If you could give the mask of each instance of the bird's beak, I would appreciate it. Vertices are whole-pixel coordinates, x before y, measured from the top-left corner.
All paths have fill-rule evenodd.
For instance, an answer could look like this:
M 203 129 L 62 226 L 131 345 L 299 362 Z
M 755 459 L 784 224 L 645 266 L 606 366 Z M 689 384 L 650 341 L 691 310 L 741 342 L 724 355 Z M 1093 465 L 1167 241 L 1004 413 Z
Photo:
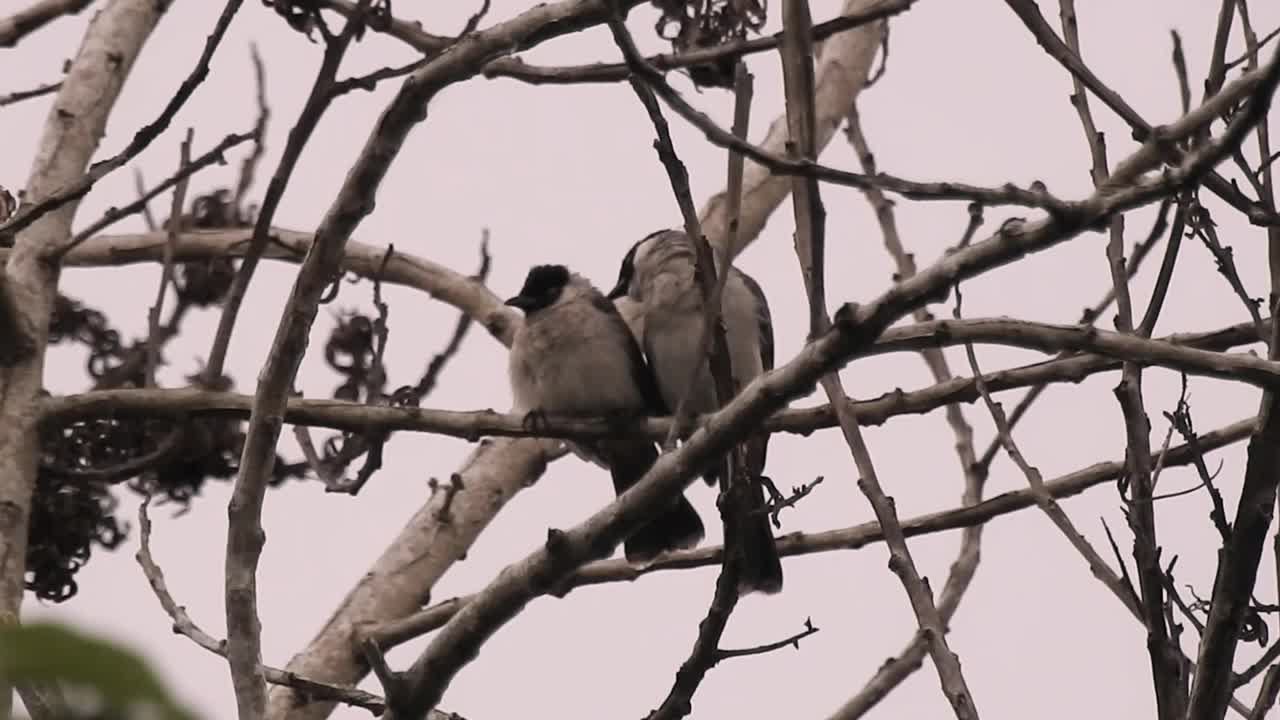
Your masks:
M 607 298 L 611 300 L 615 300 L 626 295 L 628 291 L 627 284 L 626 282 L 620 280 L 618 284 L 607 294 Z
M 505 305 L 517 308 L 525 311 L 532 303 L 532 299 L 522 295 L 517 295 L 504 301 Z

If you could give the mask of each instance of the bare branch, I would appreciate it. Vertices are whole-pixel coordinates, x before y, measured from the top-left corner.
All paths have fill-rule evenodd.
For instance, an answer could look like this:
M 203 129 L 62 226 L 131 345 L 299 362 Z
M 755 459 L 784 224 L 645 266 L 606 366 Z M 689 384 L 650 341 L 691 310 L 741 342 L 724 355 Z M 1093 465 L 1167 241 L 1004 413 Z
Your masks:
M 93 0 L 40 0 L 13 15 L 6 18 L 0 18 L 0 48 L 14 47 L 22 38 L 58 18 L 70 14 L 77 14 L 90 4 Z
M 163 307 L 174 272 L 174 255 L 173 248 L 181 223 L 188 183 L 185 177 L 176 184 L 172 198 L 168 228 L 168 236 L 161 267 L 161 277 L 155 299 L 148 313 L 148 332 L 146 344 L 146 357 L 144 373 L 144 386 L 153 388 L 156 384 L 155 375 L 159 359 L 160 348 L 161 316 Z M 182 173 L 191 163 L 190 152 L 194 133 L 193 129 L 189 128 L 181 145 L 178 172 Z
M 228 0 L 195 66 L 156 119 L 136 132 L 132 140 L 122 151 L 111 157 L 93 164 L 87 172 L 66 183 L 53 192 L 42 193 L 40 199 L 22 208 L 12 217 L 0 226 L 0 236 L 17 232 L 47 213 L 86 195 L 98 180 L 122 166 L 149 146 L 152 141 L 167 129 L 172 119 L 207 76 L 210 62 L 227 29 L 243 0 Z
M 842 707 L 837 717 L 857 717 L 921 666 L 926 644 L 918 632 L 906 652 L 881 665 L 871 683 Z M 965 528 L 956 560 L 952 565 L 937 604 L 944 626 L 949 624 L 969 586 L 979 561 L 982 525 Z M 955 438 L 955 447 L 964 480 L 963 501 L 967 507 L 981 502 L 986 475 L 978 465 L 971 427 L 957 403 L 945 406 L 945 416 Z M 914 256 L 907 252 L 899 236 L 893 204 L 878 189 L 870 188 L 864 193 L 876 214 L 886 249 L 894 260 L 898 278 L 912 277 L 917 271 Z M 874 155 L 863 132 L 855 101 L 848 111 L 846 134 L 858 157 L 864 172 L 874 174 L 876 170 Z M 934 347 L 921 350 L 921 355 L 938 385 L 948 384 L 954 379 L 944 353 Z M 982 220 L 981 206 L 975 203 L 970 206 L 970 219 L 960 246 L 966 246 Z M 912 313 L 917 323 L 933 320 L 927 309 L 921 308 Z M 864 422 L 856 403 L 855 411 L 860 422 Z
M 61 81 L 57 82 L 44 84 L 30 90 L 16 91 L 0 96 L 0 107 L 31 99 L 55 92 L 60 89 L 62 85 Z
M 1034 0 L 1006 0 L 1006 4 L 1015 12 L 1045 51 L 1076 77 L 1096 96 L 1132 128 L 1136 139 L 1147 144 L 1149 150 L 1133 159 L 1144 171 L 1163 157 L 1175 162 L 1183 162 L 1183 152 L 1177 148 L 1173 137 L 1164 137 L 1164 132 L 1171 128 L 1155 128 L 1146 121 L 1114 91 L 1104 84 L 1062 40 L 1058 38 L 1042 15 Z M 1205 186 L 1257 224 L 1274 224 L 1280 219 L 1246 198 L 1232 185 L 1220 175 L 1210 172 L 1204 177 Z M 1112 178 L 1126 184 L 1132 180 L 1132 169 L 1122 162 L 1114 172 Z M 1218 92 L 1200 107 L 1216 106 L 1223 93 Z M 1197 133 L 1207 126 L 1207 122 L 1195 127 Z
M 26 188 L 29 199 L 39 203 L 82 175 L 103 136 L 109 115 L 137 55 L 165 9 L 150 0 L 119 0 L 103 10 L 89 27 L 44 128 Z M 0 513 L 0 616 L 17 615 L 23 595 L 31 500 L 36 482 L 40 441 L 33 414 L 42 389 L 43 353 L 37 351 L 9 367 L 0 366 L 0 506 L 9 509 Z M 46 250 L 66 240 L 78 205 L 73 201 L 17 233 L 4 265 L 2 286 L 13 316 L 29 335 L 33 349 L 45 346 L 56 292 L 57 273 L 50 273 L 40 258 Z M 0 682 L 0 717 L 9 716 L 12 695 L 6 683 Z
M 632 72 L 626 63 L 597 63 L 575 66 L 544 67 L 528 64 L 516 57 L 493 62 L 485 67 L 484 74 L 486 78 L 509 78 L 533 84 L 564 84 L 622 82 L 631 78 Z M 710 63 L 720 62 L 774 49 L 781 45 L 783 31 L 772 35 L 749 39 L 734 40 L 717 46 L 676 53 L 655 55 L 644 58 L 644 62 L 662 72 Z M 856 10 L 850 10 L 848 3 L 843 15 L 812 26 L 811 41 L 817 43 L 834 35 L 894 16 L 909 9 L 917 0 L 875 0 Z
M 148 231 L 153 232 L 157 230 L 157 223 L 150 209 L 149 201 L 143 197 L 147 194 L 144 177 L 142 172 L 139 168 L 135 167 L 133 173 L 135 188 L 141 202 L 140 213 L 144 223 Z M 166 248 L 171 244 L 166 242 Z
M 134 202 L 119 208 L 113 207 L 108 209 L 104 216 L 76 234 L 64 245 L 51 252 L 51 257 L 58 260 L 87 240 L 113 224 L 126 217 L 145 210 L 148 202 L 172 188 L 184 186 L 188 178 L 200 170 L 214 164 L 221 165 L 225 164 L 224 152 L 248 140 L 256 140 L 256 132 L 228 135 L 213 148 L 198 158 L 181 166 L 177 172 L 150 190 L 144 193 Z M 171 216 L 171 224 L 180 218 L 181 211 Z
M 258 113 L 254 129 L 255 142 L 253 150 L 242 163 L 232 202 L 233 207 L 245 217 L 244 199 L 255 178 L 256 170 L 265 150 L 266 129 L 270 118 L 270 110 L 266 98 L 266 75 L 264 66 L 256 44 L 250 43 L 250 56 L 254 69 Z
M 501 300 L 478 280 L 421 257 L 398 251 L 387 265 L 384 277 L 386 282 L 417 288 L 434 298 L 458 308 L 484 326 L 499 342 L 508 343 L 520 314 L 502 305 Z M 140 262 L 160 262 L 167 239 L 164 232 L 130 235 L 100 236 L 87 241 L 64 257 L 62 265 L 79 267 L 124 265 Z M 216 257 L 244 257 L 253 234 L 253 229 L 221 229 L 217 230 L 190 230 L 179 235 L 175 253 L 179 261 L 204 260 Z M 268 232 L 271 241 L 263 257 L 299 264 L 314 243 L 314 233 L 272 227 Z M 376 275 L 386 247 L 351 241 L 346 246 L 342 270 L 370 278 Z M 0 261 L 8 256 L 9 250 L 0 247 Z
M 334 228 L 346 221 L 353 227 L 371 208 L 378 181 L 369 182 L 367 198 L 355 201 L 350 190 L 356 167 L 318 231 L 312 248 L 303 260 L 258 381 L 253 408 L 245 432 L 238 473 L 228 507 L 228 530 L 225 560 L 225 605 L 229 660 L 240 720 L 257 720 L 266 714 L 267 690 L 261 671 L 261 631 L 257 608 L 257 568 L 265 537 L 260 521 L 266 488 L 276 460 L 275 448 L 281 428 L 282 414 L 308 344 L 310 330 L 322 295 L 339 269 L 343 247 L 351 231 Z M 210 359 L 202 379 L 206 384 L 221 376 L 224 357 L 239 306 L 267 239 L 265 232 L 302 148 L 332 98 L 329 87 L 344 54 L 360 28 L 370 0 L 361 0 L 338 37 L 328 40 L 320 72 L 272 181 L 255 227 L 248 254 L 238 270 L 221 315 Z M 382 175 L 394 154 L 394 150 L 375 161 L 374 178 Z M 368 165 L 368 152 L 361 158 Z
M 622 559 L 601 560 L 584 565 L 554 588 L 553 594 L 562 597 L 579 587 L 616 582 L 631 582 L 652 573 L 719 565 L 723 560 L 723 546 L 707 546 L 664 554 L 645 564 L 633 564 Z M 900 522 L 904 536 L 914 537 L 952 530 L 980 527 L 992 519 L 1037 506 L 1036 493 L 1029 488 L 1004 493 L 981 502 L 915 517 Z M 784 557 L 848 550 L 858 550 L 885 539 L 880 523 L 874 521 L 850 527 L 813 533 L 790 533 L 778 538 L 778 553 Z M 400 619 L 378 624 L 363 631 L 385 650 L 442 627 L 476 596 L 468 595 L 442 601 L 424 610 Z M 1124 472 L 1123 460 L 1099 463 L 1045 482 L 1044 489 L 1054 500 L 1074 496 L 1096 486 L 1116 481 Z M 1200 449 L 1214 450 L 1229 446 L 1246 438 L 1255 425 L 1251 417 L 1200 436 Z M 1165 466 L 1176 467 L 1193 464 L 1196 453 L 1190 446 L 1180 445 L 1169 449 Z
M 1232 326 L 1222 331 L 1172 336 L 1166 340 L 1148 340 L 1076 327 L 1040 326 L 1022 321 L 973 319 L 962 321 L 938 321 L 892 329 L 883 334 L 881 340 L 856 356 L 975 342 L 991 342 L 1047 350 L 1055 348 L 1092 349 L 1184 370 L 1190 363 L 1202 364 L 1205 374 L 1250 381 L 1265 387 L 1280 387 L 1280 365 L 1244 353 L 1225 355 L 1215 350 L 1258 341 L 1252 324 Z M 406 430 L 442 434 L 473 441 L 482 436 L 528 437 L 534 434 L 520 414 L 501 414 L 486 410 L 468 412 L 391 406 L 373 406 L 338 400 L 290 397 L 283 415 L 284 422 L 326 427 L 353 432 Z M 196 417 L 208 414 L 244 418 L 252 406 L 252 396 L 194 388 L 157 390 L 123 388 L 44 398 L 40 406 L 40 419 L 45 424 L 66 423 L 107 413 L 122 417 Z M 948 404 L 973 401 L 980 397 L 972 378 L 959 377 L 912 392 L 895 391 L 851 405 L 861 424 L 876 426 L 897 415 L 926 413 Z M 984 380 L 991 393 L 1047 381 L 1078 381 L 1100 371 L 1118 369 L 1118 360 L 1091 355 L 1082 355 L 986 374 Z M 536 430 L 538 436 L 571 439 L 599 438 L 625 430 L 661 440 L 670 431 L 670 418 L 645 418 L 621 428 L 617 420 L 546 417 Z M 761 423 L 764 431 L 805 434 L 837 425 L 831 406 L 782 410 Z M 712 416 L 698 418 L 697 427 L 705 427 Z
M 240 308 L 269 239 L 269 230 L 279 204 L 298 161 L 313 132 L 334 98 L 333 85 L 337 71 L 358 29 L 363 27 L 364 14 L 370 0 L 359 0 L 355 14 L 351 15 L 341 33 L 327 41 L 321 63 L 307 98 L 290 133 L 278 165 L 270 180 L 254 225 L 248 248 L 222 305 L 222 309 L 201 380 L 206 385 L 211 385 L 222 376 L 226 357 Z M 265 117 L 260 111 L 259 120 L 265 122 Z
M 828 144 L 854 100 L 864 87 L 887 21 L 880 20 L 828 38 L 822 42 L 815 71 L 815 150 L 819 151 Z M 773 174 L 767 167 L 748 161 L 744 173 L 743 188 L 740 198 L 739 228 L 733 243 L 729 244 L 729 195 L 725 192 L 712 196 L 705 204 L 700 215 L 703 230 L 712 246 L 726 253 L 728 257 L 735 257 L 759 235 L 767 219 L 792 189 L 790 178 Z M 776 156 L 784 153 L 789 137 L 787 121 L 784 114 L 773 121 L 759 146 Z M 840 11 L 843 15 L 856 15 L 874 7 L 877 0 L 845 0 Z
M 196 625 L 184 607 L 176 602 L 169 590 L 163 572 L 152 556 L 150 545 L 152 526 L 148 511 L 151 498 L 148 494 L 140 505 L 138 515 L 140 539 L 140 547 L 135 557 L 161 606 L 173 622 L 173 631 L 190 639 L 198 646 L 221 657 L 226 657 L 226 641 L 215 638 Z M 342 687 L 307 679 L 278 669 L 264 666 L 262 670 L 268 682 L 290 686 L 319 698 L 328 699 L 367 709 L 376 716 L 385 709 L 385 701 L 371 694 L 352 687 Z
M 1148 635 L 1147 645 L 1156 694 L 1158 715 L 1161 720 L 1181 720 L 1186 710 L 1186 677 L 1182 676 L 1183 665 L 1171 640 L 1163 609 L 1165 604 L 1154 513 L 1152 463 L 1149 447 L 1150 426 L 1143 402 L 1141 364 L 1125 361 L 1121 380 L 1114 391 L 1123 415 L 1127 441 L 1128 482 L 1133 494 L 1127 517 L 1134 534 L 1134 555 L 1142 604 L 1141 609 L 1130 607 L 1144 621 Z M 1112 278 L 1117 310 L 1115 326 L 1121 334 L 1135 334 L 1135 329 L 1124 252 L 1124 215 L 1116 215 L 1111 219 L 1106 255 Z M 1092 177 L 1095 187 L 1102 188 L 1110 177 L 1104 137 L 1094 124 L 1081 75 L 1073 74 L 1074 93 L 1073 98 L 1092 157 Z M 1074 0 L 1060 0 L 1063 31 L 1067 47 L 1077 58 L 1081 56 Z M 1105 564 L 1069 524 L 1059 525 L 1094 568 L 1095 575 L 1102 580 Z M 1123 601 L 1130 599 L 1113 575 L 1108 587 Z M 1169 246 L 1174 253 L 1179 246 L 1172 241 Z M 1062 514 L 1054 519 L 1060 523 L 1067 518 Z M 970 348 L 971 364 L 977 362 Z M 1025 473 L 1030 466 L 1019 462 Z M 1012 448 L 1010 436 L 1006 443 Z
M 1273 665 L 1268 670 L 1265 676 L 1253 709 L 1249 716 L 1249 720 L 1263 720 L 1275 704 L 1280 691 L 1280 665 Z
M 716 146 L 737 151 L 776 174 L 805 177 L 863 190 L 872 187 L 900 194 L 909 199 L 939 201 L 972 200 L 989 206 L 1018 205 L 1045 209 L 1056 216 L 1075 213 L 1075 207 L 1052 196 L 1042 189 L 1022 189 L 1010 183 L 998 188 L 988 188 L 953 182 L 917 182 L 882 173 L 871 176 L 821 165 L 811 158 L 786 157 L 738 138 L 715 123 L 710 117 L 693 107 L 668 83 L 660 72 L 644 63 L 642 58 L 636 56 L 629 58 L 642 79 L 677 113 L 704 133 L 706 139 Z
M 1139 621 L 1143 621 L 1144 613 L 1130 589 L 1072 523 L 1066 513 L 1047 490 L 1039 469 L 1031 465 L 1022 454 L 1014 439 L 1002 406 L 993 400 L 983 380 L 974 349 L 972 344 L 965 344 L 965 351 L 984 403 L 991 415 L 999 438 L 1007 453 L 1025 477 L 1038 506 L 1050 519 L 1087 563 L 1095 577 L 1116 596 Z M 956 296 L 955 316 L 959 320 L 961 311 L 961 294 L 957 287 Z M 1064 8 L 1068 6 L 1069 0 L 1065 0 Z

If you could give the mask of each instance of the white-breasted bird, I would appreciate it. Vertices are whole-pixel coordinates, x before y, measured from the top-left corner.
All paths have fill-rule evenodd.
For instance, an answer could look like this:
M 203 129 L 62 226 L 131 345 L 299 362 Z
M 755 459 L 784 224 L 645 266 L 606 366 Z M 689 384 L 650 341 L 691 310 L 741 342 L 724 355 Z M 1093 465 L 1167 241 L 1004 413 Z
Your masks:
M 691 390 L 689 410 L 699 414 L 716 412 L 715 391 L 705 352 L 699 343 L 704 323 L 702 295 L 696 272 L 696 250 L 686 233 L 676 229 L 653 232 L 635 244 L 622 261 L 617 284 L 609 293 L 647 358 L 666 406 L 675 411 L 696 367 L 699 374 Z M 758 283 L 737 268 L 730 268 L 721 299 L 722 315 L 735 386 L 742 388 L 774 365 L 773 324 L 766 299 Z M 742 591 L 778 592 L 782 586 L 782 569 L 766 514 L 752 511 L 740 524 L 744 560 L 739 585 Z M 769 436 L 763 432 L 746 440 L 747 471 L 757 478 L 763 472 Z M 709 485 L 718 482 L 720 463 L 703 475 Z M 763 495 L 757 492 L 751 500 L 756 511 L 763 509 Z
M 505 302 L 525 312 L 526 322 L 516 331 L 509 354 L 509 376 L 517 412 L 572 416 L 667 415 L 667 411 L 650 369 L 627 326 L 612 303 L 588 281 L 561 265 L 542 265 L 530 269 L 520 293 Z M 644 561 L 662 552 L 695 546 L 705 533 L 699 514 L 682 494 L 671 506 L 624 540 L 625 554 L 629 561 Z M 616 494 L 621 494 L 637 482 L 659 457 L 654 443 L 641 437 L 612 437 L 577 444 L 582 455 L 602 461 L 610 469 Z

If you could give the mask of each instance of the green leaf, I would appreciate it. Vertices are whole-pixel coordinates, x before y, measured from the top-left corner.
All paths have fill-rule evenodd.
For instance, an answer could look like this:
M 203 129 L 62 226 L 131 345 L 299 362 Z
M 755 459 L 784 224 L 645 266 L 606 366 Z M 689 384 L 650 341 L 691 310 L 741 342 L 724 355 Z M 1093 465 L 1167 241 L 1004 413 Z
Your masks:
M 193 716 L 179 706 L 144 660 L 136 654 L 107 641 L 87 635 L 58 624 L 44 623 L 17 625 L 11 617 L 0 617 L 0 676 L 12 683 L 43 683 L 58 682 L 95 690 L 108 708 L 125 713 L 147 704 L 166 720 L 193 720 Z

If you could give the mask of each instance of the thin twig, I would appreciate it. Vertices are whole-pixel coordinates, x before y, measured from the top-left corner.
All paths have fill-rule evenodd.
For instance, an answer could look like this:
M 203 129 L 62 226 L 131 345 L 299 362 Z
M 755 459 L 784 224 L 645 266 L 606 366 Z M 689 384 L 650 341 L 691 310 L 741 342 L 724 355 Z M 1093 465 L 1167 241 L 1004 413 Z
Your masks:
M 206 385 L 214 383 L 222 374 L 239 311 L 258 264 L 270 239 L 269 230 L 277 209 L 304 148 L 333 98 L 331 89 L 338 69 L 370 0 L 360 0 L 357 11 L 348 21 L 341 34 L 326 43 L 325 52 L 308 96 L 289 135 L 277 167 L 269 183 L 257 216 L 249 246 L 224 301 L 201 380 Z
M 146 199 L 147 191 L 145 184 L 145 180 L 141 169 L 135 167 L 133 174 L 135 189 L 139 197 L 141 204 L 140 213 L 147 230 L 152 232 L 157 229 L 157 224 L 154 216 L 149 207 L 149 200 Z M 166 246 L 169 244 L 166 237 Z
M 884 530 L 890 556 L 889 566 L 903 585 L 936 667 L 944 694 L 959 720 L 978 719 L 978 712 L 960 667 L 959 659 L 947 644 L 944 624 L 927 580 L 920 577 L 899 523 L 894 501 L 883 491 L 855 414 L 851 412 L 838 372 L 824 374 L 819 381 L 833 407 L 859 473 L 858 487 L 867 498 Z M 782 56 L 788 126 L 793 156 L 810 160 L 816 157 L 814 83 L 808 0 L 783 0 L 784 38 Z M 817 181 L 811 177 L 793 178 L 792 193 L 796 229 L 795 244 L 808 301 L 810 337 L 817 337 L 830 325 L 826 306 L 824 272 L 825 214 Z
M 257 599 L 257 571 L 265 537 L 260 521 L 267 483 L 276 459 L 275 447 L 281 427 L 279 418 L 300 365 L 321 295 L 335 273 L 337 263 L 331 248 L 336 247 L 339 257 L 347 236 L 339 231 L 335 239 L 332 229 L 338 213 L 329 213 L 317 232 L 315 245 L 302 263 L 258 381 L 253 410 L 247 424 L 238 473 L 228 505 L 228 528 L 225 558 L 225 584 L 224 601 L 228 639 L 228 656 L 240 720 L 256 720 L 266 714 L 267 690 L 261 670 L 261 631 Z M 303 144 L 328 103 L 313 104 L 316 89 L 325 94 L 344 52 L 361 28 L 370 0 L 360 0 L 357 13 L 347 21 L 339 36 L 329 41 L 312 95 L 304 109 L 269 189 L 254 230 L 254 241 L 234 280 L 232 294 L 238 289 L 242 298 L 257 258 L 251 252 L 265 248 L 266 229 Z M 222 341 L 223 353 L 235 318 L 228 296 L 214 345 Z M 212 354 L 203 379 L 207 384 L 221 376 L 224 355 L 214 358 Z M 357 163 L 343 190 L 357 177 L 359 168 Z M 336 202 L 346 199 L 343 193 Z
M 150 190 L 142 194 L 138 200 L 119 208 L 113 207 L 108 209 L 101 218 L 74 235 L 67 243 L 49 252 L 52 258 L 59 260 L 87 240 L 118 221 L 133 214 L 144 211 L 149 201 L 162 194 L 171 188 L 183 184 L 190 176 L 212 164 L 225 165 L 224 153 L 230 148 L 257 137 L 255 132 L 228 135 L 213 148 L 204 154 L 179 168 L 177 172 Z M 171 216 L 171 224 L 181 220 L 181 213 Z
M 62 87 L 62 82 L 49 83 L 41 85 L 29 90 L 15 91 L 4 95 L 0 95 L 0 107 L 49 94 L 57 91 Z
M 859 717 L 923 664 L 917 659 L 923 656 L 925 644 L 918 633 L 906 651 L 881 665 L 872 680 L 840 709 L 837 718 Z M 944 625 L 949 625 L 974 576 L 980 557 L 982 525 L 965 528 L 956 559 L 949 571 L 938 606 Z M 964 480 L 963 503 L 974 506 L 981 501 L 987 474 L 979 471 L 971 428 L 958 404 L 950 404 L 945 407 L 946 420 L 955 438 L 955 447 Z M 877 216 L 886 249 L 894 259 L 898 278 L 912 277 L 917 271 L 914 256 L 906 251 L 898 232 L 893 204 L 876 188 L 864 191 Z M 846 133 L 866 173 L 876 173 L 874 155 L 862 129 L 856 103 L 849 108 Z M 935 348 L 922 350 L 921 355 L 937 383 L 944 384 L 954 379 L 945 354 Z M 982 207 L 974 202 L 969 209 L 969 221 L 959 247 L 967 246 L 982 219 Z M 918 323 L 933 319 L 927 309 L 921 308 L 912 313 Z
M 174 246 L 182 221 L 188 184 L 185 176 L 177 184 L 174 190 L 168 226 L 168 236 L 161 268 L 161 277 L 155 299 L 148 313 L 148 335 L 146 345 L 146 357 L 144 373 L 144 383 L 146 387 L 154 387 L 156 383 L 155 375 L 159 358 L 160 317 L 169 287 L 173 280 L 174 268 Z M 193 129 L 189 128 L 181 145 L 180 154 L 179 173 L 186 169 L 190 162 L 190 150 L 193 139 Z
M 1140 161 L 1139 166 L 1146 166 L 1149 161 L 1164 158 L 1174 163 L 1184 162 L 1185 154 L 1175 143 L 1176 138 L 1165 139 L 1161 136 L 1166 128 L 1157 129 L 1144 119 L 1117 93 L 1101 81 L 1084 63 L 1055 33 L 1043 16 L 1034 0 L 1006 0 L 1006 4 L 1011 8 L 1050 57 L 1059 63 L 1132 128 L 1136 140 L 1149 144 L 1150 148 L 1134 158 Z M 1257 224 L 1269 224 L 1280 220 L 1247 198 L 1234 186 L 1214 171 L 1208 171 L 1203 179 L 1205 186 Z M 1121 163 L 1113 174 L 1120 182 L 1127 183 L 1132 180 L 1132 170 Z M 1220 92 L 1214 95 L 1214 101 L 1225 100 Z M 1196 131 L 1200 131 L 1205 126 L 1197 126 Z M 1211 101 L 1204 105 L 1217 105 Z
M 21 39 L 63 15 L 76 14 L 89 5 L 92 0 L 39 0 L 26 8 L 7 18 L 0 18 L 0 48 L 10 48 L 15 46 Z
M 1175 30 L 1171 30 L 1172 46 L 1172 61 L 1179 87 L 1179 95 L 1183 114 L 1189 112 L 1191 107 L 1191 95 L 1187 67 L 1180 34 Z
M 764 654 L 788 647 L 799 649 L 799 641 L 818 632 L 819 628 L 813 625 L 810 618 L 806 618 L 803 629 L 789 637 L 770 643 L 746 648 L 717 650 L 715 660 L 718 662 L 725 659 Z
M 250 44 L 250 56 L 254 71 L 258 112 L 254 130 L 255 140 L 253 150 L 242 162 L 232 202 L 232 206 L 239 217 L 245 217 L 244 199 L 255 178 L 257 167 L 265 151 L 266 131 L 271 113 L 266 97 L 266 76 L 265 67 L 255 42 Z
M 497 59 L 485 67 L 484 76 L 490 78 L 508 78 L 534 84 L 567 84 L 621 82 L 630 79 L 631 70 L 626 63 L 596 63 L 583 65 L 550 67 L 528 64 L 518 57 Z M 688 50 L 678 53 L 653 55 L 643 59 L 647 64 L 662 72 L 706 64 L 719 63 L 774 49 L 780 46 L 784 33 L 780 31 L 772 35 L 755 38 L 734 40 L 711 47 Z M 811 37 L 815 43 L 837 34 L 894 16 L 908 10 L 916 0 L 878 0 L 857 11 L 813 25 Z
M 1114 391 L 1123 415 L 1127 440 L 1128 484 L 1133 488 L 1133 501 L 1128 510 L 1128 518 L 1134 533 L 1134 554 L 1142 606 L 1138 611 L 1147 628 L 1147 645 L 1157 699 L 1158 715 L 1161 720 L 1182 720 L 1186 705 L 1186 678 L 1181 676 L 1183 665 L 1175 655 L 1163 609 L 1164 600 L 1152 498 L 1152 461 L 1149 444 L 1150 426 L 1143 403 L 1140 364 L 1125 362 L 1121 380 Z M 1120 333 L 1133 334 L 1135 330 L 1124 252 L 1124 231 L 1123 214 L 1111 219 L 1106 255 L 1111 272 L 1117 307 L 1115 326 Z M 1081 75 L 1073 74 L 1073 98 L 1093 160 L 1091 173 L 1095 187 L 1103 188 L 1110 177 L 1104 136 L 1096 130 Z M 1063 34 L 1067 47 L 1078 59 L 1081 55 L 1074 0 L 1060 0 Z M 1117 585 L 1109 585 L 1123 601 L 1127 599 Z M 1092 566 L 1094 557 L 1102 563 L 1095 553 L 1087 556 Z M 1094 573 L 1100 576 L 1100 565 Z M 1076 548 L 1084 553 L 1083 545 Z
M 1272 666 L 1268 669 L 1258 693 L 1256 701 L 1248 720 L 1263 720 L 1275 704 L 1280 691 L 1280 664 Z
M 722 295 L 730 270 L 728 253 L 722 255 L 718 270 L 712 250 L 702 232 L 690 190 L 687 170 L 677 155 L 665 120 L 652 90 L 641 78 L 632 75 L 630 85 L 646 111 L 656 133 L 654 147 L 666 172 L 684 223 L 685 233 L 696 252 L 695 269 L 703 311 L 700 346 L 706 356 L 713 380 L 714 406 L 718 408 L 736 393 L 724 326 L 720 321 Z M 648 716 L 648 720 L 678 720 L 689 713 L 693 696 L 706 674 L 718 661 L 718 644 L 740 597 L 739 579 L 742 569 L 742 548 L 737 546 L 743 534 L 735 529 L 746 520 L 746 507 L 733 500 L 744 495 L 733 489 L 744 482 L 745 465 L 739 452 L 731 452 L 721 464 L 722 514 L 726 543 L 731 549 L 725 555 L 707 614 L 699 626 L 697 636 L 688 656 L 677 671 L 675 681 L 660 706 Z M 699 363 L 694 365 L 677 406 L 667 443 L 672 446 L 681 428 L 692 416 L 690 401 L 702 373 Z M 625 16 L 616 2 L 612 2 L 609 28 L 616 43 L 630 63 L 639 55 L 625 24 Z M 751 87 L 744 65 L 737 65 L 737 86 L 742 90 L 735 102 L 735 130 L 745 136 L 748 115 Z M 741 160 L 738 156 L 738 191 L 741 186 Z
M 1131 589 L 1112 569 L 1070 520 L 1066 513 L 1047 490 L 1039 469 L 1029 463 L 1018 448 L 1002 406 L 993 399 L 982 378 L 982 374 L 973 345 L 965 344 L 965 351 L 972 372 L 983 400 L 993 420 L 997 434 L 1007 454 L 1014 462 L 1024 476 L 1039 508 L 1065 536 L 1072 546 L 1085 560 L 1094 576 L 1117 597 L 1138 620 L 1143 621 L 1143 611 Z M 955 291 L 956 298 L 954 317 L 961 319 L 962 294 L 958 286 Z
M 15 233 L 49 212 L 69 202 L 83 197 L 102 177 L 126 164 L 149 146 L 152 141 L 166 130 L 173 118 L 207 76 L 212 57 L 243 0 L 228 0 L 195 66 L 167 103 L 157 118 L 136 132 L 133 138 L 122 151 L 111 157 L 93 164 L 86 173 L 76 180 L 41 198 L 33 204 L 23 208 L 6 222 L 0 225 L 0 235 Z
M 146 495 L 139 507 L 138 517 L 139 521 L 140 547 L 135 556 L 157 599 L 172 622 L 172 631 L 190 639 L 198 646 L 222 657 L 226 658 L 226 641 L 215 638 L 196 625 L 183 605 L 178 604 L 168 589 L 163 571 L 154 560 L 150 545 L 152 526 L 148 511 L 151 495 Z M 335 701 L 366 709 L 376 716 L 381 714 L 386 704 L 383 699 L 356 688 L 338 686 L 305 678 L 272 667 L 262 666 L 262 671 L 268 682 L 293 687 L 315 698 Z

